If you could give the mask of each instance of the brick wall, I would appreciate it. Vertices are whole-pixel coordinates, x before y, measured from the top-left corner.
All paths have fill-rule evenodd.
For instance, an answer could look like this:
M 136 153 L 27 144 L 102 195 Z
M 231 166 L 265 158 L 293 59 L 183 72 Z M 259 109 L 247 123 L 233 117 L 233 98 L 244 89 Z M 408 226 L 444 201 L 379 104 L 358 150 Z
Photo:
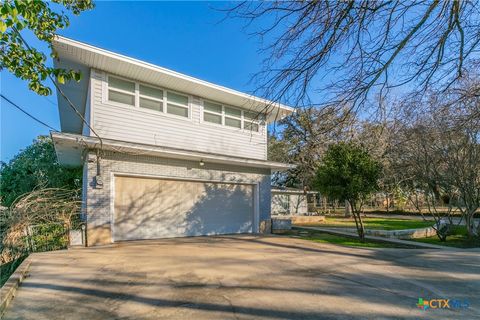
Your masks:
M 230 182 L 259 183 L 259 217 L 261 221 L 270 219 L 270 169 L 243 167 L 219 164 L 206 163 L 201 167 L 198 161 L 190 161 L 139 155 L 132 155 L 114 152 L 106 152 L 101 159 L 100 168 L 103 180 L 103 189 L 96 189 L 94 178 L 97 173 L 97 166 L 94 154 L 88 154 L 84 169 L 84 192 L 83 197 L 84 205 L 87 215 L 87 237 L 88 245 L 105 244 L 111 242 L 111 232 L 112 214 L 111 209 L 112 195 L 111 191 L 112 185 L 112 173 L 121 173 L 158 176 L 176 178 L 186 178 Z

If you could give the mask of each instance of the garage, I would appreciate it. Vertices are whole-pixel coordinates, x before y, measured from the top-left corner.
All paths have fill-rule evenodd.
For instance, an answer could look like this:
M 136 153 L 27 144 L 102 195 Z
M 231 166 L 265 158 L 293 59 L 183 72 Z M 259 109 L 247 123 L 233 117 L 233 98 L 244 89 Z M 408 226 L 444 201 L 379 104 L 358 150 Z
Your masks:
M 114 241 L 209 235 L 219 234 L 250 233 L 255 231 L 254 185 L 203 181 L 194 181 L 122 176 L 114 176 L 114 205 L 112 234 Z

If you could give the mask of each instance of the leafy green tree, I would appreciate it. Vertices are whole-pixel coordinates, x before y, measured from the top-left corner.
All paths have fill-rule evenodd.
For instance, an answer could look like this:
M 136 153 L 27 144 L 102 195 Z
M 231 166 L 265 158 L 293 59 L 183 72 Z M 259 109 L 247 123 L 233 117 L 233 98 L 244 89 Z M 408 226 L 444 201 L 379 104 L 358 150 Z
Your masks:
M 378 190 L 378 182 L 381 172 L 381 166 L 379 162 L 375 160 L 363 149 L 355 144 L 342 142 L 330 146 L 322 159 L 322 163 L 319 167 L 316 173 L 315 186 L 321 193 L 336 199 L 349 202 L 355 221 L 359 237 L 363 241 L 365 234 L 364 227 L 361 215 L 361 210 L 364 200 L 372 193 Z
M 19 196 L 38 188 L 58 188 L 77 189 L 81 186 L 82 168 L 69 168 L 60 166 L 57 160 L 54 148 L 53 143 L 49 137 L 39 136 L 32 144 L 13 158 L 8 164 L 1 162 L 0 175 L 1 180 L 0 184 L 1 204 L 4 206 L 10 206 Z
M 5 68 L 17 77 L 27 81 L 30 89 L 41 95 L 49 95 L 53 92 L 45 83 L 48 77 L 62 84 L 70 80 L 80 81 L 81 75 L 79 71 L 54 68 L 46 65 L 47 56 L 28 44 L 22 36 L 22 30 L 29 30 L 41 41 L 48 43 L 50 48 L 58 29 L 65 29 L 69 24 L 69 17 L 62 12 L 53 11 L 51 2 L 35 0 L 3 0 L 0 5 L 0 45 L 1 49 L 0 68 Z M 54 6 L 63 5 L 67 10 L 76 15 L 85 10 L 93 8 L 92 0 L 54 0 Z M 52 49 L 52 57 L 55 58 L 55 54 Z

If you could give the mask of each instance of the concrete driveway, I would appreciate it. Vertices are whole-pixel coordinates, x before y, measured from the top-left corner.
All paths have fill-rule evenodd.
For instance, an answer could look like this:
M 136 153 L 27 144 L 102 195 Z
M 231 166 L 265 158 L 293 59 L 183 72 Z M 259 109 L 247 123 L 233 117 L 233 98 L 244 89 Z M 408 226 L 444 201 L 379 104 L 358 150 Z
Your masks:
M 7 311 L 4 319 L 83 319 L 350 319 L 460 319 L 480 318 L 480 251 L 444 251 L 412 249 L 361 249 L 321 244 L 286 237 L 220 236 L 124 243 L 107 247 L 82 249 L 35 254 L 30 276 L 22 285 Z M 469 299 L 470 307 L 461 309 L 433 309 L 422 311 L 415 306 L 419 298 Z

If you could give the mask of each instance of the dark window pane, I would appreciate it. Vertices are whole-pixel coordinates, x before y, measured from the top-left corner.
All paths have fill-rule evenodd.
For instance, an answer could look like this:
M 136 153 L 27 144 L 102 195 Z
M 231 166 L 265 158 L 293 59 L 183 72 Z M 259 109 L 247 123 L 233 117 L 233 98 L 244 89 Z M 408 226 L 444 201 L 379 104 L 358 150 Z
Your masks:
M 237 117 L 241 117 L 241 110 L 233 108 L 227 107 L 225 107 L 225 114 L 231 116 Z
M 108 81 L 109 87 L 119 89 L 130 92 L 134 93 L 135 91 L 135 84 L 134 82 L 130 82 L 125 80 L 109 76 Z
M 188 108 L 180 107 L 175 105 L 169 104 L 167 106 L 167 113 L 185 117 L 188 117 Z
M 144 98 L 140 98 L 140 107 L 143 108 L 159 111 L 163 111 L 163 103 L 161 102 L 148 99 Z
M 257 132 L 259 131 L 259 127 L 258 124 L 249 122 L 245 122 L 244 124 L 245 130 Z
M 188 98 L 189 97 L 185 96 L 170 92 L 167 92 L 167 100 L 170 102 L 172 102 L 188 106 Z
M 204 113 L 204 121 L 210 122 L 213 123 L 220 124 L 222 123 L 222 119 L 221 115 L 212 114 L 208 113 Z
M 133 107 L 135 99 L 135 98 L 133 95 L 117 92 L 118 91 L 109 90 L 108 93 L 108 100 L 125 104 L 132 105 Z
M 213 103 L 206 101 L 204 101 L 204 110 L 215 112 L 217 113 L 221 113 L 222 111 L 222 106 L 218 104 Z
M 139 86 L 140 94 L 143 95 L 159 99 L 163 99 L 163 91 L 159 89 L 154 88 L 142 85 Z
M 237 119 L 231 118 L 226 117 L 225 120 L 225 125 L 237 128 L 241 128 L 241 120 Z

